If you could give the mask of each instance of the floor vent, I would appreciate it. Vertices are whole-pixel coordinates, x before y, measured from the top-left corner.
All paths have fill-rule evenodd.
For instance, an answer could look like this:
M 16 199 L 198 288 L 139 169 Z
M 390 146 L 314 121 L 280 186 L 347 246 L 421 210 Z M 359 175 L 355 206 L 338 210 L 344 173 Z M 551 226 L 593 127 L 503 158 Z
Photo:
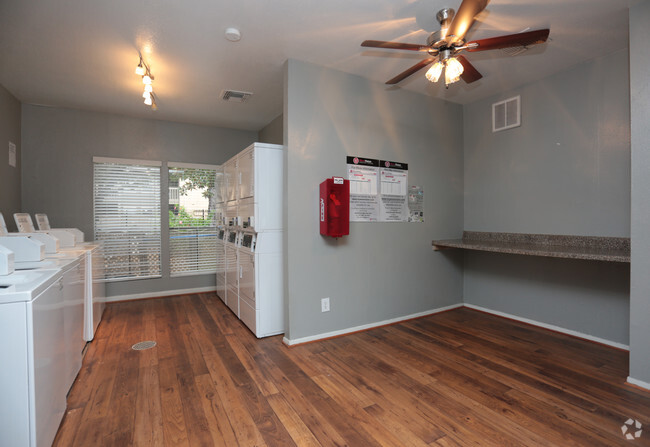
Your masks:
M 231 90 L 223 90 L 221 93 L 221 97 L 224 101 L 235 102 L 244 102 L 248 100 L 252 96 L 252 92 L 237 91 Z
M 520 126 L 521 122 L 520 101 L 520 96 L 517 96 L 492 104 L 492 131 L 495 132 L 504 130 Z
M 154 341 L 145 341 L 134 344 L 132 347 L 133 350 L 144 350 L 152 348 L 156 346 L 156 342 Z

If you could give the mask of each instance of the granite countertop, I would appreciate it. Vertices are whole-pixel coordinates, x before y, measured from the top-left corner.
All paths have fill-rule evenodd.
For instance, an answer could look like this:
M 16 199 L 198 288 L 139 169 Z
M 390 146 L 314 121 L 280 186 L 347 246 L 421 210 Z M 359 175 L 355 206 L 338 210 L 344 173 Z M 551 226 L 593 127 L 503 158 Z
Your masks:
M 602 261 L 630 263 L 630 238 L 610 237 L 576 236 L 534 234 L 512 233 L 476 232 L 463 231 L 463 239 L 443 240 L 434 240 L 432 244 L 434 250 L 453 248 L 524 255 Z

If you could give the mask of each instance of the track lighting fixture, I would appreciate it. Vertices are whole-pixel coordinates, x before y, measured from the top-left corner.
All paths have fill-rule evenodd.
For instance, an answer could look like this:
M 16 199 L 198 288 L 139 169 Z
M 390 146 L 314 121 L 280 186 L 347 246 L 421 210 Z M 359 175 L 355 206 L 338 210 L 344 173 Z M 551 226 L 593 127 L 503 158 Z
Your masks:
M 154 77 L 151 73 L 150 68 L 139 53 L 139 62 L 135 70 L 136 74 L 142 77 L 142 81 L 144 85 L 144 91 L 142 96 L 144 99 L 144 104 L 151 106 L 152 110 L 157 110 L 157 106 L 155 101 L 155 97 L 153 93 L 153 88 L 152 84 Z
M 135 74 L 142 76 L 146 73 L 145 68 L 144 68 L 142 59 L 140 59 L 140 63 L 138 65 L 135 70 Z

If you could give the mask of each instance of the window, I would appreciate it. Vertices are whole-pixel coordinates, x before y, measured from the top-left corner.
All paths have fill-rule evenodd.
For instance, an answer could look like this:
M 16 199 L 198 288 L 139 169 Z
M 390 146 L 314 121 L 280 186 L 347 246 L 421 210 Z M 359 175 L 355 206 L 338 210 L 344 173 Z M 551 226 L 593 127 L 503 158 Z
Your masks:
M 215 183 L 218 167 L 209 165 L 201 165 L 170 162 L 168 167 L 169 179 L 169 198 L 170 272 L 171 276 L 178 276 L 211 273 L 216 272 L 216 247 L 217 243 L 215 214 L 216 208 Z
M 106 279 L 113 280 L 154 278 L 161 276 L 161 228 L 160 187 L 161 163 L 155 162 L 94 157 L 94 216 L 95 240 L 103 242 L 105 259 Z

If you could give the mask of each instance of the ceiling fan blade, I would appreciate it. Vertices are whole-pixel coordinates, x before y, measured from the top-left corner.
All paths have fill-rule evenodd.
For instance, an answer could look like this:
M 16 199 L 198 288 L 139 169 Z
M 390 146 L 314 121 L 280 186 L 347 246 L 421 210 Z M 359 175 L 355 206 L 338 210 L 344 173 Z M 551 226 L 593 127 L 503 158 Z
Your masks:
M 483 77 L 481 73 L 462 55 L 459 55 L 455 57 L 461 64 L 463 66 L 464 70 L 460 77 L 468 84 L 477 81 Z
M 371 47 L 393 49 L 403 50 L 420 51 L 426 51 L 431 49 L 429 46 L 416 44 L 405 43 L 385 41 L 370 40 L 366 40 L 360 44 L 364 47 Z
M 463 40 L 467 32 L 472 25 L 474 21 L 475 16 L 485 9 L 489 0 L 463 0 L 447 31 L 446 38 L 448 44 L 456 43 Z
M 428 58 L 419 62 L 403 72 L 386 82 L 386 84 L 393 85 L 398 83 L 404 79 L 408 77 L 435 61 L 435 58 Z
M 483 51 L 515 47 L 524 47 L 536 44 L 544 43 L 547 39 L 551 29 L 541 29 L 517 34 L 505 35 L 492 38 L 478 40 L 466 43 L 466 51 L 470 52 Z

